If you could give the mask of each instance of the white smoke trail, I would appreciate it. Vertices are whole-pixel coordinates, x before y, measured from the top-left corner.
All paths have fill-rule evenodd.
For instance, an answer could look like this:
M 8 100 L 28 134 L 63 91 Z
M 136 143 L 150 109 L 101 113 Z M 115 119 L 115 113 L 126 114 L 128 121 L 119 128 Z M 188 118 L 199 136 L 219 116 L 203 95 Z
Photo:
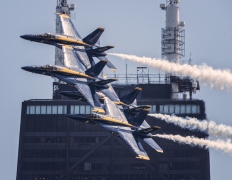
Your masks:
M 219 150 L 221 150 L 228 153 L 232 153 L 232 145 L 230 140 L 225 141 L 219 140 L 213 141 L 205 139 L 202 139 L 194 137 L 189 136 L 185 137 L 178 135 L 164 135 L 156 134 L 158 135 L 153 135 L 153 136 L 162 138 L 171 140 L 175 142 L 192 145 L 193 146 L 197 146 L 205 148 L 211 148 Z
M 165 121 L 168 123 L 172 123 L 183 128 L 193 130 L 199 130 L 199 131 L 207 133 L 212 136 L 219 137 L 226 137 L 224 138 L 232 137 L 232 127 L 225 125 L 221 124 L 217 125 L 214 121 L 209 121 L 205 120 L 199 121 L 198 119 L 194 118 L 188 118 L 190 117 L 185 118 L 174 116 L 159 114 L 149 114 L 149 116 L 157 118 Z
M 116 56 L 125 59 L 144 64 L 148 66 L 149 67 L 151 67 L 163 70 L 163 71 L 178 75 L 186 76 L 190 76 L 192 78 L 201 82 L 206 85 L 208 85 L 212 88 L 218 89 L 222 90 L 225 89 L 229 90 L 232 89 L 232 73 L 228 70 L 213 69 L 213 68 L 204 64 L 205 65 L 194 65 L 192 66 L 187 64 L 183 64 L 183 65 L 170 62 L 166 60 L 144 57 L 140 57 L 133 55 L 122 54 L 116 53 L 107 53 L 110 55 Z

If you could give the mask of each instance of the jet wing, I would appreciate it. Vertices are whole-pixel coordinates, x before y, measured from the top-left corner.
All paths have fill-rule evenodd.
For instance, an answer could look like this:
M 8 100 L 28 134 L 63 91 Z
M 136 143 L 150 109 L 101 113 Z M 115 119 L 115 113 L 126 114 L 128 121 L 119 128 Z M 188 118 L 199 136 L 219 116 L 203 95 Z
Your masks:
M 69 16 L 65 14 L 57 14 L 58 18 L 59 17 L 61 29 L 62 32 L 58 32 L 61 34 L 63 34 L 65 35 L 74 37 L 78 39 L 81 39 L 81 37 L 75 28 Z M 80 51 L 75 51 L 76 55 L 82 63 L 87 69 L 91 67 L 91 65 L 89 61 L 88 57 L 85 51 L 85 47 L 81 46 L 78 46 L 78 49 L 82 50 Z
M 132 150 L 137 156 L 136 158 L 142 159 L 145 160 L 150 160 L 146 152 L 142 146 L 136 135 L 133 135 L 132 132 L 120 130 L 117 132 L 118 134 L 122 139 L 123 140 L 129 145 Z
M 62 45 L 62 51 L 64 58 L 64 66 L 71 68 L 74 68 L 78 70 L 79 71 L 84 73 L 84 71 L 85 73 L 84 68 L 75 52 L 74 51 L 72 47 L 73 46 L 70 46 Z
M 77 82 L 75 86 L 75 87 L 85 98 L 90 105 L 94 108 L 93 111 L 96 112 L 104 113 L 104 111 L 102 107 L 98 97 L 94 88 L 94 87 L 88 85 L 80 82 Z
M 108 60 L 107 64 L 107 68 L 108 66 L 111 70 L 115 71 L 118 69 L 111 63 L 113 62 L 109 61 L 107 57 L 103 56 L 98 56 L 97 58 L 100 60 Z
M 163 151 L 159 145 L 151 138 L 143 138 L 144 142 L 145 142 L 158 152 L 163 153 Z M 146 121 L 145 119 L 140 127 L 140 128 L 147 129 L 145 128 L 150 128 L 150 126 Z
M 100 89 L 99 91 L 107 97 L 112 101 L 116 102 L 120 102 L 119 98 L 116 93 L 111 84 L 108 84 L 109 88 L 105 89 Z
M 71 36 L 76 38 L 81 39 L 81 37 L 75 28 L 69 16 L 65 14 L 57 14 L 57 15 L 59 18 L 62 31 L 62 32 L 59 33 L 61 34 L 65 34 L 63 35 Z
M 128 122 L 124 114 L 119 108 L 116 104 L 115 104 L 107 97 L 103 98 L 105 99 L 105 105 L 106 115 L 108 115 L 113 118 L 124 122 Z
M 80 46 L 77 48 L 75 48 L 75 52 L 77 56 L 82 63 L 85 67 L 87 69 L 91 68 L 92 64 L 91 65 L 91 61 L 93 61 L 93 58 L 88 56 L 88 55 L 85 51 L 85 47 L 81 46 Z M 81 50 L 79 52 L 78 48 L 79 49 Z

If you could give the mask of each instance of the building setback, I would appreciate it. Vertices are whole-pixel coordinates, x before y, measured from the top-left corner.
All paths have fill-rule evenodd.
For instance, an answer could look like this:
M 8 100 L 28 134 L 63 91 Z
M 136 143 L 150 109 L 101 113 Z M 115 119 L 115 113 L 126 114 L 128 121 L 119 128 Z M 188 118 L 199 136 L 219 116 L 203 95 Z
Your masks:
M 136 159 L 135 156 L 128 146 L 119 138 L 99 126 L 81 123 L 65 118 L 66 114 L 87 114 L 91 112 L 90 106 L 84 102 L 72 100 L 66 98 L 59 95 L 59 91 L 74 89 L 64 84 L 53 83 L 53 99 L 33 100 L 23 101 L 22 107 L 18 157 L 17 180 L 77 180 L 81 179 L 96 180 L 106 180 L 110 179 L 115 180 L 150 180 L 210 180 L 209 153 L 207 149 L 187 145 L 183 145 L 164 139 L 154 138 L 159 145 L 164 150 L 163 154 L 157 152 L 144 143 L 143 145 L 151 160 L 147 161 Z M 151 113 L 175 114 L 183 117 L 187 116 L 202 119 L 206 119 L 204 100 L 184 100 L 171 99 L 171 84 L 138 84 L 143 90 L 137 100 L 137 105 L 151 105 Z M 160 126 L 161 129 L 153 133 L 166 134 L 170 134 L 191 135 L 202 138 L 208 138 L 207 134 L 182 129 L 172 124 L 168 124 L 158 119 L 149 117 L 145 120 L 152 126 Z M 135 87 L 131 85 L 129 86 L 116 86 L 115 90 L 120 97 Z

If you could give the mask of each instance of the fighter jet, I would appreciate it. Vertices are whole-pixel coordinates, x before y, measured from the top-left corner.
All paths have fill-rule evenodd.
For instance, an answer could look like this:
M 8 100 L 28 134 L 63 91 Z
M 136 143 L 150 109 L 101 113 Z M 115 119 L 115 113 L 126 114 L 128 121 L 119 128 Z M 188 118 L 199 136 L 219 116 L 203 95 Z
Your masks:
M 92 45 L 88 44 L 82 40 L 74 37 L 64 35 L 48 33 L 45 33 L 43 34 L 34 35 L 36 34 L 30 34 L 19 36 L 22 38 L 31 41 L 43 43 L 51 45 L 55 45 L 56 46 L 60 44 L 68 45 L 81 46 L 90 46 Z
M 104 30 L 104 28 L 99 28 L 97 29 L 87 36 L 85 38 L 81 39 L 80 35 L 74 30 L 73 29 L 72 33 L 65 32 L 62 34 L 54 34 L 50 33 L 38 34 L 39 35 L 33 34 L 28 34 L 20 36 L 22 38 L 26 40 L 42 43 L 57 46 L 62 45 L 81 46 L 89 47 L 91 46 L 95 46 L 95 45 L 99 39 Z M 62 16 L 64 18 L 68 18 L 70 16 L 64 15 L 59 15 Z M 67 32 L 67 29 L 63 30 L 65 31 L 66 30 Z
M 105 80 L 97 77 L 107 63 L 107 61 L 100 61 L 89 69 L 85 71 L 83 71 L 79 66 L 79 69 L 73 69 L 66 67 L 58 66 L 54 65 L 36 66 L 28 66 L 22 67 L 22 69 L 30 72 L 49 76 L 59 79 L 61 81 L 65 82 L 70 85 L 74 86 L 81 94 L 86 100 L 93 108 L 93 112 L 97 112 L 104 113 L 104 111 L 95 90 L 96 87 L 104 88 L 108 88 L 107 84 L 116 80 L 117 79 L 109 79 Z
M 151 132 L 155 131 L 159 129 L 157 126 L 151 127 L 146 123 L 144 123 L 144 119 L 147 115 L 149 111 L 145 110 L 137 112 L 139 113 L 131 119 L 132 123 L 128 122 L 124 114 L 119 108 L 119 107 L 112 102 L 109 98 L 105 97 L 105 105 L 104 103 L 106 113 L 105 115 L 94 113 L 88 115 L 78 114 L 72 115 L 68 115 L 65 117 L 79 121 L 85 123 L 93 124 L 101 126 L 112 133 L 113 135 L 118 136 L 124 141 L 128 144 L 132 151 L 136 154 L 136 158 L 144 160 L 150 160 L 146 152 L 142 146 L 139 140 L 141 139 L 150 146 L 158 152 L 163 153 L 163 151 L 158 145 L 152 138 Z
M 134 90 L 126 94 L 120 98 L 119 98 L 118 97 L 116 93 L 115 97 L 116 101 L 113 102 L 116 104 L 121 105 L 125 105 L 127 107 L 133 103 L 142 89 L 138 87 L 137 86 Z M 69 98 L 81 101 L 86 101 L 80 93 L 76 91 L 63 91 L 58 94 L 60 94 Z M 150 108 L 150 106 L 142 106 L 142 108 L 134 106 L 131 110 L 127 110 L 127 112 L 129 112 L 133 113 L 133 112 L 137 113 L 139 109 L 140 110 L 146 108 Z M 104 99 L 105 95 L 101 92 L 101 88 L 99 88 L 99 91 L 97 93 L 98 96 L 100 101 L 104 103 Z M 109 93 L 110 98 L 112 95 L 112 93 Z M 112 99 L 111 97 L 110 99 Z
M 104 28 L 99 27 L 94 31 L 84 38 L 82 39 L 78 32 L 76 30 L 70 18 L 67 14 L 62 14 L 56 13 L 59 18 L 58 18 L 61 23 L 62 34 L 58 34 L 46 33 L 37 35 L 33 34 L 28 34 L 20 36 L 22 38 L 31 41 L 47 44 L 55 46 L 61 49 L 64 45 L 72 46 L 72 47 L 75 51 L 79 59 L 82 63 L 87 69 L 91 67 L 91 66 L 95 64 L 93 58 L 93 57 L 97 57 L 101 60 L 107 60 L 107 66 L 113 70 L 116 70 L 116 67 L 105 57 L 106 55 L 105 51 L 111 48 L 113 48 L 113 46 L 100 47 L 99 43 L 99 39 L 104 30 Z M 96 47 L 95 49 L 93 48 Z

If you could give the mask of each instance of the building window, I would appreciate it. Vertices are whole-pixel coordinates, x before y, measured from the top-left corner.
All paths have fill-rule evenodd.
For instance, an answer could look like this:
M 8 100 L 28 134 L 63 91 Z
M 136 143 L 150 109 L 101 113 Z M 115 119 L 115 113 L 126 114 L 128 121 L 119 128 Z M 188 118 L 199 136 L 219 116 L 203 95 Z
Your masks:
M 151 109 L 150 107 L 150 113 L 156 113 L 156 105 L 150 105 Z
M 91 107 L 90 106 L 86 106 L 86 114 L 90 114 L 91 112 Z
M 40 114 L 40 106 L 36 106 L 36 113 L 34 114 Z
M 80 114 L 86 114 L 85 107 L 84 105 L 80 105 Z
M 185 105 L 180 105 L 180 114 L 185 114 Z
M 64 106 L 60 105 L 58 107 L 58 113 L 56 114 L 63 114 L 63 107 Z
M 30 114 L 35 114 L 35 106 L 30 106 Z
M 52 106 L 52 114 L 57 114 L 57 106 Z
M 191 112 L 191 105 L 187 105 L 186 108 L 186 114 L 190 114 Z
M 70 110 L 72 111 L 69 113 L 74 114 L 90 114 L 91 112 L 91 107 L 88 105 L 71 105 Z
M 67 114 L 67 106 L 65 104 L 63 107 L 63 114 Z
M 26 114 L 30 114 L 30 106 L 27 106 L 27 109 Z
M 46 106 L 41 106 L 41 114 L 46 114 Z
M 201 113 L 200 112 L 200 107 L 201 106 L 197 105 L 197 114 Z
M 160 113 L 164 113 L 164 109 L 163 111 L 164 107 L 163 105 L 160 105 L 160 110 L 159 111 Z
M 84 170 L 91 170 L 91 163 L 85 163 L 84 166 Z
M 175 105 L 175 112 L 176 114 L 180 114 L 180 106 L 179 105 Z
M 159 112 L 159 113 L 166 114 L 200 114 L 200 105 L 183 105 L 179 104 L 173 105 L 169 104 L 171 105 L 160 105 Z M 156 111 L 152 108 L 156 108 L 157 107 L 152 107 L 156 105 L 152 105 L 150 112 L 151 113 L 155 113 Z
M 48 106 L 42 105 L 43 106 L 35 105 L 37 106 L 30 105 L 32 106 L 27 106 L 27 112 L 25 113 L 30 114 L 67 114 L 67 107 L 65 104 L 64 106 L 62 105 L 56 106 L 58 105 L 50 106 L 52 105 Z
M 51 114 L 52 111 L 50 110 L 52 109 L 51 106 L 47 106 L 47 114 Z
M 164 108 L 163 113 L 168 114 L 169 112 L 169 105 L 164 105 Z
M 175 106 L 173 105 L 169 105 L 169 113 L 171 114 L 175 113 Z

